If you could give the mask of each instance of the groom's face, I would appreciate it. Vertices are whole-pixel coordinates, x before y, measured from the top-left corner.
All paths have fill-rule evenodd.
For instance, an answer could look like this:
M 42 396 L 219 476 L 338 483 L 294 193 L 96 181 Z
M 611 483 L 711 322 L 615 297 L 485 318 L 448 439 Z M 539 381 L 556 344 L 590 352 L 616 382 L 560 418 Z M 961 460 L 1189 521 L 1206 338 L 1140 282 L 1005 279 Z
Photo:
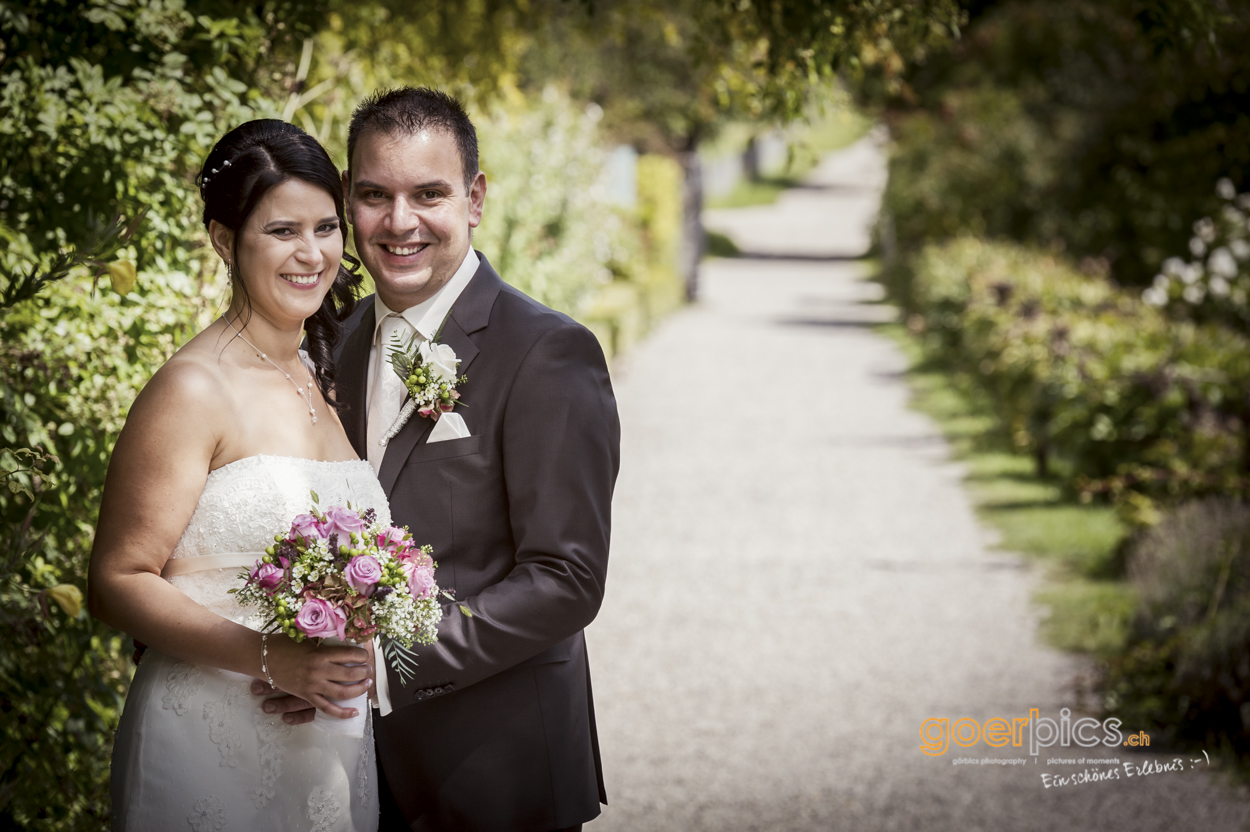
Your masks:
M 439 129 L 404 135 L 365 133 L 358 140 L 345 181 L 348 198 L 348 218 L 352 224 L 357 253 L 376 282 L 382 301 L 391 309 L 399 312 L 429 298 L 451 279 L 466 256 L 470 243 L 470 230 L 480 223 L 486 187 L 484 175 L 478 172 L 467 191 L 459 152 L 452 133 Z

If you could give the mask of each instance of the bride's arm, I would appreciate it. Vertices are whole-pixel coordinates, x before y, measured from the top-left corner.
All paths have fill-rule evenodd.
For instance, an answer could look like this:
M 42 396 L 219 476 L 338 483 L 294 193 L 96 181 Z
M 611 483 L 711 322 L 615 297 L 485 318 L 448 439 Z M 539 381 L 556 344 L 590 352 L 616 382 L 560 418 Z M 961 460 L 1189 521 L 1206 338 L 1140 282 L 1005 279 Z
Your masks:
M 88 607 L 93 616 L 169 656 L 261 678 L 261 634 L 208 611 L 159 576 L 195 509 L 229 415 L 216 380 L 208 369 L 186 361 L 168 363 L 147 385 L 132 407 L 109 464 L 89 570 Z M 328 698 L 343 699 L 364 693 L 370 685 L 369 666 L 345 666 L 369 659 L 363 648 L 318 646 L 310 641 L 298 643 L 280 634 L 268 637 L 268 670 L 277 685 L 336 717 L 349 717 L 355 712 L 333 704 Z

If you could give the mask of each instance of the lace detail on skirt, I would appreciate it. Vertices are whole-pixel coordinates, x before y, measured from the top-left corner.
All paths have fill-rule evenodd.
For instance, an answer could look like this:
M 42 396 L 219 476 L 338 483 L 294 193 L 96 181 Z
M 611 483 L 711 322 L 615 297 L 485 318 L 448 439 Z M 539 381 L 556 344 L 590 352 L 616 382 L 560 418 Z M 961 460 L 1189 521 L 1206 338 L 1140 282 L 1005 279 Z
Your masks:
M 322 786 L 316 786 L 308 797 L 308 819 L 314 822 L 310 832 L 331 832 L 339 818 L 341 807 L 334 794 Z
M 192 808 L 192 812 L 187 817 L 187 821 L 193 832 L 214 832 L 224 829 L 227 822 L 224 803 L 219 799 L 211 795 L 196 801 Z
M 291 734 L 292 726 L 286 724 L 280 715 L 268 715 L 258 708 L 252 713 L 259 746 L 260 772 L 260 784 L 252 793 L 253 804 L 258 808 L 263 808 L 275 797 L 275 787 L 281 775 L 286 738 Z M 362 761 L 370 753 L 371 745 L 361 755 Z
M 368 743 L 360 757 L 357 768 L 357 796 L 363 806 L 370 806 L 369 776 L 376 768 L 374 756 L 374 748 L 373 743 Z M 373 732 L 372 719 L 372 707 L 366 710 L 366 724 L 365 737 L 371 737 Z
M 203 676 L 198 666 L 185 662 L 180 662 L 169 671 L 166 682 L 167 692 L 162 698 L 162 705 L 164 709 L 171 709 L 179 716 L 184 716 L 189 709 L 189 700 L 198 693 L 203 683 Z
M 204 719 L 208 721 L 209 738 L 217 746 L 221 759 L 219 765 L 234 768 L 238 763 L 238 753 L 242 740 L 237 724 L 237 716 L 240 700 L 250 696 L 246 684 L 241 682 L 227 688 L 224 696 L 218 701 L 205 703 L 203 714 Z

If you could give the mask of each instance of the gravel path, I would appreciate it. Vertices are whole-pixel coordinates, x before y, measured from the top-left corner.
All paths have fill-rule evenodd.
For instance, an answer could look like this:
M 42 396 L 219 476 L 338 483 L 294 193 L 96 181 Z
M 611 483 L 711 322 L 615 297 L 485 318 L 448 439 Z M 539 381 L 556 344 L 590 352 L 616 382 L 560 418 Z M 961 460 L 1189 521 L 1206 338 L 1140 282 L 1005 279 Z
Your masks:
M 1048 763 L 1050 759 L 1114 758 L 1137 765 L 1164 758 L 1113 748 L 990 749 L 983 743 L 930 758 L 920 752 L 919 727 L 928 718 L 1028 717 L 1031 707 L 1052 718 L 1076 704 L 1073 682 L 1080 661 L 1042 646 L 1035 635 L 1039 612 L 1029 601 L 1038 579 L 1017 557 L 990 549 L 960 484 L 961 473 L 932 422 L 908 409 L 903 357 L 869 326 L 891 314 L 852 258 L 863 253 L 884 174 L 880 152 L 869 139 L 827 159 L 802 188 L 787 192 L 775 206 L 708 213 L 708 225 L 731 235 L 755 257 L 707 263 L 700 302 L 669 319 L 616 370 L 623 429 L 623 462 L 616 495 L 612 562 L 605 606 L 588 633 L 610 801 L 593 832 L 784 830 L 1238 830 L 1250 824 L 1250 801 L 1202 763 L 1181 771 L 1128 777 L 1119 765 Z M 1039 775 L 1120 770 L 1119 780 L 1045 788 Z M 955 765 L 955 758 L 1024 759 L 1024 765 Z

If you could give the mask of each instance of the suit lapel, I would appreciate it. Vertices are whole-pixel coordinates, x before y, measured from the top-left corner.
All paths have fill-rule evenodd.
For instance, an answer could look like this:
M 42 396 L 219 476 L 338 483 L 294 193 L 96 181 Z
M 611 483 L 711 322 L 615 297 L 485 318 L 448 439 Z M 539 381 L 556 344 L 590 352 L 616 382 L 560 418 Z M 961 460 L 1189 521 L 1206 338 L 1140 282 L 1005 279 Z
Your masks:
M 378 474 L 379 480 L 384 492 L 389 496 L 400 471 L 413 449 L 420 444 L 433 428 L 434 420 L 423 417 L 414 412 L 396 435 L 388 442 Z
M 448 319 L 439 337 L 439 342 L 452 347 L 460 361 L 458 372 L 465 375 L 479 352 L 472 335 L 488 325 L 491 310 L 504 283 L 479 251 L 480 266 L 451 308 Z M 377 476 L 385 493 L 390 496 L 399 474 L 413 449 L 423 443 L 435 424 L 434 420 L 422 417 L 415 413 L 388 444 Z M 366 340 L 364 353 L 366 368 L 370 343 Z M 373 327 L 373 316 L 371 310 L 368 316 L 370 333 Z M 471 379 L 464 389 L 471 396 L 472 385 Z M 367 425 L 367 419 L 362 419 L 361 437 Z M 366 447 L 362 437 L 360 448 Z M 343 352 L 346 359 L 347 347 Z
M 469 367 L 478 354 L 478 348 L 474 342 L 453 317 L 449 317 L 439 338 L 440 343 L 451 346 L 459 360 L 456 371 L 461 375 L 466 375 Z
M 367 414 L 366 410 L 368 370 L 375 318 L 371 297 L 358 324 L 345 341 L 340 357 L 336 384 L 337 392 L 345 408 L 340 414 L 344 429 L 353 447 L 361 458 L 367 458 Z

